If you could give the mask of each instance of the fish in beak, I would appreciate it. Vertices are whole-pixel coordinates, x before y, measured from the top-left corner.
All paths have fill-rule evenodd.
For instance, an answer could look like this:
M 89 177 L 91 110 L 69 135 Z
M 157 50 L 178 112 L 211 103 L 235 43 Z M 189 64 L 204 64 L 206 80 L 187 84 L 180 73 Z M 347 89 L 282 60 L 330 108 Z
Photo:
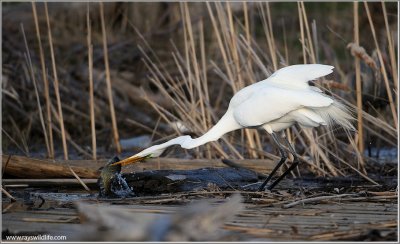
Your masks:
M 134 155 L 125 159 L 119 161 L 112 164 L 112 166 L 114 166 L 119 165 L 124 166 L 135 163 L 143 161 L 151 157 L 151 154 L 144 156 L 140 156 Z

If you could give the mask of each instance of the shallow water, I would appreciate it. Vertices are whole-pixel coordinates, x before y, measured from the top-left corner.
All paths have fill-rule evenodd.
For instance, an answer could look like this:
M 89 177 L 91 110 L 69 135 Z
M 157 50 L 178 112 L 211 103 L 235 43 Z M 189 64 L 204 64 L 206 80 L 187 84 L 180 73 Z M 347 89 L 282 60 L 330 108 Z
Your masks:
M 397 162 L 398 158 L 398 149 L 396 148 L 379 148 L 374 147 L 370 148 L 371 157 L 378 161 L 379 162 L 385 163 L 390 162 Z M 369 156 L 369 151 L 367 147 L 364 152 L 364 156 Z

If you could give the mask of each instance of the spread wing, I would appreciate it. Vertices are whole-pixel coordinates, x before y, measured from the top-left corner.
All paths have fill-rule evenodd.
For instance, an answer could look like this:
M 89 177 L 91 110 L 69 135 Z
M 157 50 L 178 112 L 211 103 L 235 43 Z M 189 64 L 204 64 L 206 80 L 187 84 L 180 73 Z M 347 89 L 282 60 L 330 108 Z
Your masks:
M 257 90 L 252 92 L 246 99 L 242 100 L 240 104 L 234 104 L 233 111 L 235 120 L 241 125 L 246 127 L 253 126 L 258 126 L 277 119 L 294 110 L 306 107 L 327 107 L 333 103 L 333 100 L 327 96 L 318 92 L 311 90 L 293 90 L 281 88 L 273 86 L 264 85 L 263 87 L 257 87 Z
M 329 65 L 315 64 L 301 64 L 297 65 L 293 65 L 282 68 L 277 71 L 268 78 L 268 80 L 273 81 L 280 83 L 289 83 L 294 85 L 298 85 L 302 84 L 308 85 L 307 82 L 327 75 L 333 72 L 332 70 L 334 67 Z

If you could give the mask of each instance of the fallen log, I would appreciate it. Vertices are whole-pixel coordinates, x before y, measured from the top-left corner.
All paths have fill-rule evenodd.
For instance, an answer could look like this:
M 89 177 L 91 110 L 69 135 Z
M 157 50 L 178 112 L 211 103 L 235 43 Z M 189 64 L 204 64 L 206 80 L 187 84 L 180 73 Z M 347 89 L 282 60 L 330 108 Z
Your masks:
M 36 179 L 45 178 L 74 178 L 73 173 L 69 170 L 69 165 L 77 175 L 81 178 L 96 178 L 100 175 L 98 171 L 88 167 L 84 164 L 80 164 L 83 166 L 77 166 L 70 163 L 62 163 L 52 160 L 38 159 L 20 156 L 2 155 L 2 169 L 5 174 L 16 177 L 21 178 L 32 178 Z
M 90 160 L 67 160 L 39 159 L 16 155 L 2 155 L 2 172 L 7 175 L 19 178 L 43 179 L 52 178 L 75 178 L 69 169 L 69 165 L 80 178 L 98 178 L 100 173 L 99 169 L 105 165 L 108 159 Z M 216 168 L 225 168 L 228 166 L 219 159 L 189 159 L 167 158 L 155 158 L 153 159 L 148 159 L 144 162 L 131 165 L 123 168 L 122 173 L 135 172 L 141 172 L 147 170 L 189 170 L 209 167 Z M 272 160 L 261 159 L 244 159 L 242 160 L 233 160 L 236 164 L 259 173 L 266 173 L 270 172 L 275 164 Z

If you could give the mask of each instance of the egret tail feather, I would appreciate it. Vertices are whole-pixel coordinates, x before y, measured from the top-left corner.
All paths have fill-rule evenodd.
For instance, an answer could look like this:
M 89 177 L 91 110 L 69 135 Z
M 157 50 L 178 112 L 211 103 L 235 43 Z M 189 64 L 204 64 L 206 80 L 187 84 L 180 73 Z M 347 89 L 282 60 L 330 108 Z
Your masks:
M 319 115 L 326 121 L 329 127 L 334 126 L 332 125 L 337 124 L 341 126 L 345 129 L 347 130 L 354 131 L 356 130 L 352 123 L 355 119 L 352 112 L 351 108 L 335 100 L 334 101 L 330 106 L 322 108 L 314 108 L 313 110 Z

